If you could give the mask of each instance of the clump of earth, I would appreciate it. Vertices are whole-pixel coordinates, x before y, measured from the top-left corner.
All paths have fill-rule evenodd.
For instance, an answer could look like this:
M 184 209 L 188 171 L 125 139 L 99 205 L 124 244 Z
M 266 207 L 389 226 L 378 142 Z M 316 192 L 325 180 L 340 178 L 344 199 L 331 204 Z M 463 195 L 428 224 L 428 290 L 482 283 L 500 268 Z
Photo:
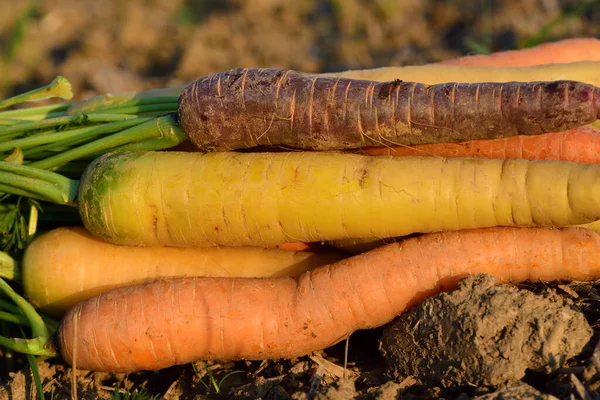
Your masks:
M 441 294 L 425 301 L 387 326 L 380 341 L 380 349 L 386 361 L 388 375 L 396 381 L 411 376 L 426 383 L 448 387 L 472 385 L 481 386 L 496 386 L 517 382 L 525 376 L 526 370 L 541 370 L 550 373 L 564 366 L 567 360 L 579 354 L 592 338 L 593 332 L 583 313 L 568 300 L 551 291 L 539 295 L 508 285 L 497 285 L 494 277 L 487 275 L 478 275 L 465 278 L 454 292 Z

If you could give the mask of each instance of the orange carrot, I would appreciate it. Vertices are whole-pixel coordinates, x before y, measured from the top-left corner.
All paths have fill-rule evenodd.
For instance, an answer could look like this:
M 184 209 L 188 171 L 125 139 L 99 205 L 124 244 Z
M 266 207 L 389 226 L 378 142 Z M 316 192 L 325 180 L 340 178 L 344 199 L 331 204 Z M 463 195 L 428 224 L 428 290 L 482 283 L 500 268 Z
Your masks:
M 449 60 L 443 61 L 439 64 L 463 66 L 530 66 L 544 64 L 577 62 L 582 61 L 600 61 L 600 39 L 591 38 L 578 38 L 566 39 L 555 42 L 544 43 L 530 48 L 498 52 L 487 55 L 471 55 Z
M 318 243 L 294 242 L 286 242 L 288 243 L 283 243 L 276 246 L 278 249 L 294 251 L 294 252 L 315 251 L 321 250 L 326 247 Z
M 412 146 L 366 147 L 356 151 L 362 154 L 371 155 L 414 156 L 441 156 L 449 158 L 460 157 L 474 157 L 504 159 L 515 158 L 521 158 L 531 160 L 556 160 L 599 164 L 600 160 L 600 130 L 592 127 L 585 126 L 566 131 L 532 136 L 515 136 L 507 138 L 473 140 L 465 142 L 430 144 Z
M 76 305 L 62 320 L 57 341 L 61 355 L 69 363 L 85 370 L 114 371 L 154 370 L 202 359 L 273 359 L 300 356 L 335 344 L 356 330 L 384 325 L 416 303 L 443 290 L 453 289 L 460 279 L 470 274 L 487 273 L 496 276 L 500 282 L 575 280 L 592 280 L 600 277 L 600 236 L 592 231 L 576 228 L 555 229 L 533 228 L 491 228 L 430 234 L 385 246 L 305 273 L 296 278 L 199 278 L 168 280 L 111 291 Z

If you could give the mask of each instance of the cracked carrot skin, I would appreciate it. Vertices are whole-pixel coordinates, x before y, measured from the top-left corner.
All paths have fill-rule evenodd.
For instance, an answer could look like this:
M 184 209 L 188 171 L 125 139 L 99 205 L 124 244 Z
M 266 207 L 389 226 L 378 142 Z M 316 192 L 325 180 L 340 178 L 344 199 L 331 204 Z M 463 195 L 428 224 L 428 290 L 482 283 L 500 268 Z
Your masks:
M 574 81 L 533 82 L 442 83 L 434 85 L 396 80 L 385 82 L 366 81 L 310 75 L 288 70 L 270 69 L 244 69 L 240 68 L 205 77 L 194 82 L 184 90 L 179 99 L 179 122 L 194 145 L 203 150 L 212 151 L 224 151 L 262 146 L 278 146 L 315 150 L 336 150 L 378 145 L 408 145 L 459 141 L 510 136 L 521 134 L 538 134 L 559 131 L 592 123 L 598 119 L 600 97 L 596 86 Z
M 90 232 L 106 241 L 122 245 L 167 246 L 243 246 L 272 246 L 292 241 L 315 242 L 352 238 L 392 237 L 429 232 L 498 226 L 568 226 L 600 220 L 600 165 L 554 161 L 505 160 L 470 158 L 364 156 L 355 154 L 324 152 L 243 153 L 233 152 L 198 153 L 176 152 L 116 152 L 99 157 L 91 163 L 80 181 L 78 205 L 83 223 Z
M 502 282 L 573 280 L 584 281 L 600 278 L 600 236 L 592 231 L 576 228 L 555 229 L 535 228 L 491 228 L 430 234 L 392 244 L 306 272 L 298 277 L 253 279 L 197 278 L 168 280 L 114 290 L 78 304 L 63 318 L 58 333 L 58 349 L 66 362 L 73 365 L 76 345 L 76 367 L 85 370 L 127 372 L 159 369 L 196 360 L 221 360 L 240 359 L 259 360 L 297 357 L 334 345 L 356 330 L 382 326 L 415 304 L 437 293 L 455 288 L 460 279 L 472 274 L 485 273 L 496 276 Z
M 105 242 L 94 237 L 82 227 L 61 227 L 45 233 L 38 237 L 26 248 L 21 265 L 21 281 L 26 298 L 45 313 L 55 316 L 61 316 L 76 303 L 113 288 L 142 283 L 165 278 L 195 276 L 248 277 L 296 276 L 307 270 L 342 259 L 344 255 L 331 251 L 315 253 L 307 251 L 302 252 L 254 247 L 193 247 L 187 248 L 120 246 Z

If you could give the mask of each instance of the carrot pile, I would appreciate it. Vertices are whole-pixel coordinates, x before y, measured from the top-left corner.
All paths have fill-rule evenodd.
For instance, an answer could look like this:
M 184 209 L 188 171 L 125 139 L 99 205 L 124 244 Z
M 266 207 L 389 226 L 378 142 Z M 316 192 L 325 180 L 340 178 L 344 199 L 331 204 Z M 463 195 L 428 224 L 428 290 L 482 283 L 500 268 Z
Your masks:
M 0 278 L 0 288 L 17 305 L 20 323 L 31 325 L 32 338 L 0 338 L 0 344 L 22 353 L 62 357 L 69 365 L 86 370 L 125 372 L 160 369 L 201 359 L 262 359 L 296 357 L 331 346 L 357 330 L 382 326 L 424 298 L 455 287 L 461 278 L 474 273 L 491 273 L 504 282 L 600 279 L 600 130 L 594 127 L 600 116 L 597 39 L 575 39 L 531 49 L 451 60 L 438 64 L 314 75 L 276 69 L 236 69 L 201 78 L 188 86 L 138 94 L 99 97 L 80 103 L 0 112 L 0 148 L 10 154 L 0 164 L 0 190 L 14 199 L 25 199 L 30 210 L 23 254 L 7 252 L 0 275 L 23 283 L 21 295 Z M 77 217 L 35 233 L 38 204 L 69 210 Z M 344 242 L 375 243 L 375 248 L 352 256 L 323 244 Z M 590 53 L 568 52 L 558 59 L 556 49 L 576 44 L 590 48 Z M 23 203 L 6 203 L 6 215 L 21 215 Z M 188 138 L 194 148 L 181 151 Z M 45 314 L 61 319 L 56 325 Z

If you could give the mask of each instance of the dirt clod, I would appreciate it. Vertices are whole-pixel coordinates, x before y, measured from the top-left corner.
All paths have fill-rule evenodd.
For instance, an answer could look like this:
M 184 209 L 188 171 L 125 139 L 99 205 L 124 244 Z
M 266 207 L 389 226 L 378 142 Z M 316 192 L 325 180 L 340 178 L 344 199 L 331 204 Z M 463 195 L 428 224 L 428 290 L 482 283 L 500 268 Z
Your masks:
M 545 294 L 539 295 L 507 285 L 497 285 L 494 276 L 478 275 L 464 279 L 455 291 L 431 298 L 400 317 L 386 328 L 379 343 L 380 350 L 386 361 L 388 375 L 397 381 L 411 375 L 424 382 L 431 382 L 447 387 L 469 385 L 494 386 L 520 380 L 527 370 L 544 368 L 547 373 L 564 365 L 565 361 L 581 352 L 592 336 L 592 330 L 582 314 L 571 302 L 548 290 Z
M 313 399 L 320 400 L 350 400 L 355 398 L 356 394 L 354 381 L 347 379 L 341 379 L 333 384 L 328 386 L 324 391 L 317 394 Z
M 473 400 L 524 400 L 559 400 L 554 396 L 545 394 L 526 384 L 521 382 L 519 383 L 501 388 L 494 392 L 485 395 L 474 397 Z

